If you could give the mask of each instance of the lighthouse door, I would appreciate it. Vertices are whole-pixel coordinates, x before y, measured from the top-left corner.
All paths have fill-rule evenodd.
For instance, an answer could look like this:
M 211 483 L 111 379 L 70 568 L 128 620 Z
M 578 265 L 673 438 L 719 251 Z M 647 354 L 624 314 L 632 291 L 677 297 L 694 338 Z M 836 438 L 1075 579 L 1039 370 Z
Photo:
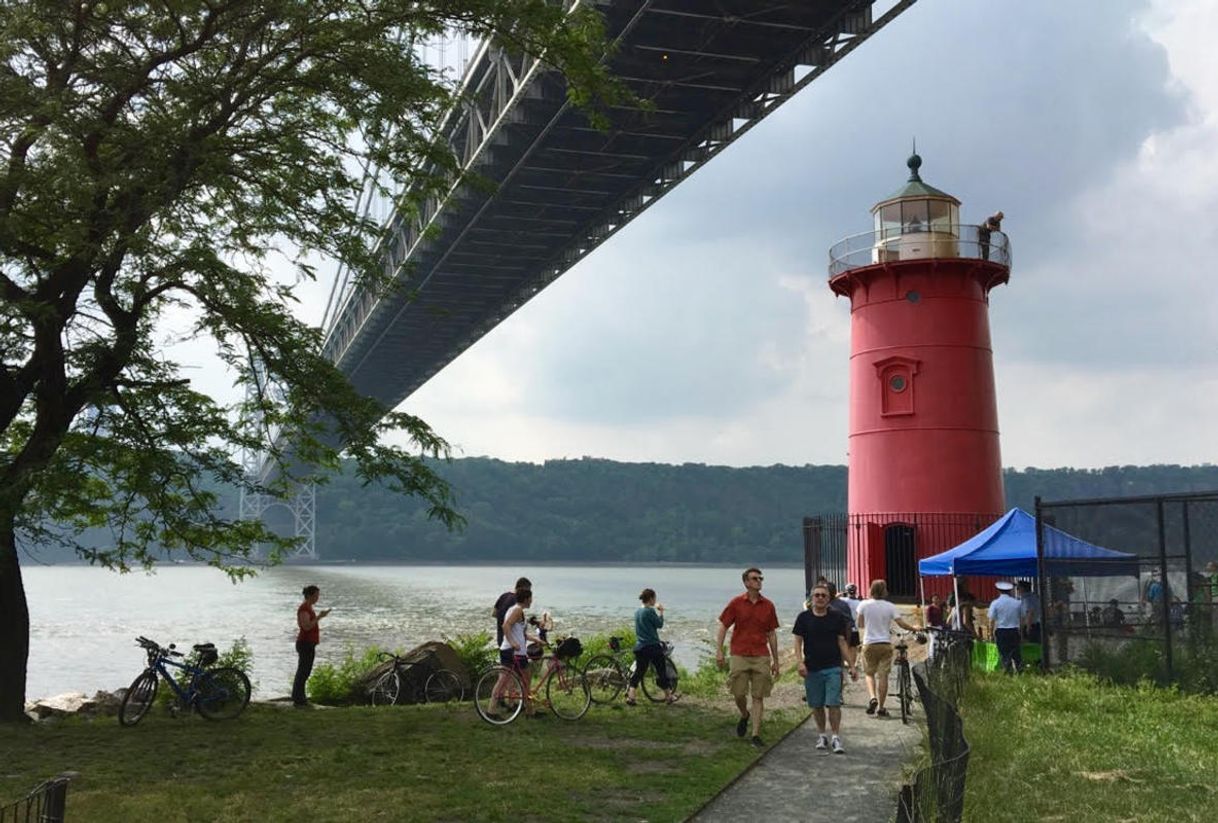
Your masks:
M 915 529 L 911 524 L 895 523 L 885 526 L 885 547 L 886 575 L 890 596 L 897 598 L 910 598 L 916 596 L 917 588 Z

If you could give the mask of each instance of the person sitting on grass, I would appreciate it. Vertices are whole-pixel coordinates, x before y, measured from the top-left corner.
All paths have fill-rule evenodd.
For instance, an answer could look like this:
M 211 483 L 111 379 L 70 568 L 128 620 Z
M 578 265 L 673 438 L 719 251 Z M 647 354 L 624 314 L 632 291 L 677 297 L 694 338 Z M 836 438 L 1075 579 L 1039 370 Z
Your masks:
M 656 603 L 656 592 L 650 588 L 645 588 L 639 596 L 642 606 L 636 610 L 635 617 L 636 644 L 634 648 L 635 666 L 626 694 L 626 704 L 630 706 L 637 705 L 636 697 L 637 689 L 650 666 L 654 666 L 657 681 L 664 692 L 666 703 L 671 704 L 676 700 L 672 687 L 667 675 L 667 662 L 659 636 L 658 631 L 664 624 L 664 606 Z

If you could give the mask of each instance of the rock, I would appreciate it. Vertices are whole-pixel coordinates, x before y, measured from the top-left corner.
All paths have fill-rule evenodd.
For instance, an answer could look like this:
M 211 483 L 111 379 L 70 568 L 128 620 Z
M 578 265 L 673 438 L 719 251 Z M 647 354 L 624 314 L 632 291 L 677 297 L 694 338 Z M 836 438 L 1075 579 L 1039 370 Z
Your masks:
M 32 718 L 39 721 L 55 717 L 64 717 L 74 715 L 116 715 L 126 690 L 121 689 L 115 692 L 98 691 L 91 699 L 81 692 L 71 692 L 27 702 L 25 706 L 25 713 Z
M 444 642 L 430 641 L 415 648 L 402 656 L 403 661 L 412 665 L 402 667 L 403 691 L 398 703 L 413 703 L 420 694 L 427 677 L 438 669 L 447 669 L 456 675 L 467 695 L 471 692 L 470 675 L 454 650 Z M 366 672 L 354 683 L 348 699 L 353 703 L 368 703 L 372 685 L 393 665 L 392 661 L 386 661 Z

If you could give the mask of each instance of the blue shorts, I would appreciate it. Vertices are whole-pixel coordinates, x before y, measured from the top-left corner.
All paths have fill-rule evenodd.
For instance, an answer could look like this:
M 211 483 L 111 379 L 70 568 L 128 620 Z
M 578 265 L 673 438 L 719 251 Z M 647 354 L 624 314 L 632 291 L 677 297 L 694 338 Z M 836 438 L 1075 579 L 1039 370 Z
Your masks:
M 806 700 L 810 708 L 837 707 L 841 705 L 842 699 L 842 670 L 840 666 L 827 669 L 810 670 L 805 680 Z

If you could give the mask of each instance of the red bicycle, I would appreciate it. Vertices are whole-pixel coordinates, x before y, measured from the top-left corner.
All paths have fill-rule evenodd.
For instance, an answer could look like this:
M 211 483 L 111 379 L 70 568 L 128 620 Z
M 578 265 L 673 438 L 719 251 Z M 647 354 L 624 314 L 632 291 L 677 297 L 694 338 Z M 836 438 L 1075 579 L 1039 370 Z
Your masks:
M 532 690 L 526 691 L 523 679 L 514 668 L 500 665 L 491 667 L 479 677 L 474 690 L 474 702 L 476 711 L 483 720 L 494 725 L 508 725 L 523 712 L 532 713 L 538 700 L 561 719 L 572 721 L 582 718 L 591 704 L 591 694 L 586 680 L 574 661 L 582 652 L 582 645 L 577 638 L 569 637 L 556 642 L 551 653 L 541 658 L 543 673 Z

